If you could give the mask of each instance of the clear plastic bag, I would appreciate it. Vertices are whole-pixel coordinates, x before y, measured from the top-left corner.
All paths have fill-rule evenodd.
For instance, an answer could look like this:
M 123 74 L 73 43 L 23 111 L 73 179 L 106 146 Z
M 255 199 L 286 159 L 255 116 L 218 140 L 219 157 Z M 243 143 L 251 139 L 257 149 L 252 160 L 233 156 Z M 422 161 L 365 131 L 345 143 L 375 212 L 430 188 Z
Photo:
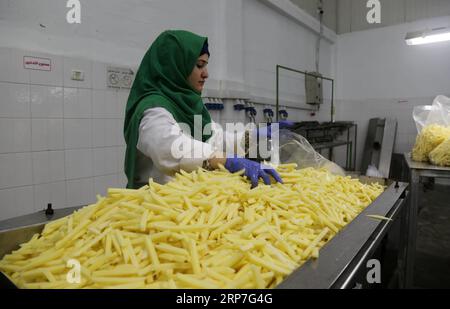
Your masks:
M 442 95 L 438 95 L 434 100 L 432 105 L 420 106 L 415 107 L 413 111 L 413 118 L 416 124 L 417 129 L 419 133 L 421 132 L 424 127 L 434 124 L 446 127 L 450 127 L 450 98 Z
M 370 164 L 366 172 L 366 176 L 371 177 L 380 178 L 384 178 L 383 174 L 374 166 Z
M 333 174 L 338 175 L 345 176 L 345 171 L 338 165 L 326 159 L 316 151 L 304 137 L 288 130 L 280 130 L 279 137 L 279 160 L 281 164 L 297 163 L 299 169 L 311 167 L 316 168 L 325 168 Z
M 450 139 L 450 98 L 441 95 L 436 97 L 431 106 L 419 106 L 415 108 L 414 107 L 413 116 L 419 134 L 418 135 L 414 146 L 412 150 L 412 159 L 415 161 L 424 162 L 428 162 L 430 153 L 442 143 L 448 139 Z M 439 152 L 434 155 L 435 160 L 434 164 L 445 164 L 444 162 L 440 162 L 438 158 L 445 158 Z

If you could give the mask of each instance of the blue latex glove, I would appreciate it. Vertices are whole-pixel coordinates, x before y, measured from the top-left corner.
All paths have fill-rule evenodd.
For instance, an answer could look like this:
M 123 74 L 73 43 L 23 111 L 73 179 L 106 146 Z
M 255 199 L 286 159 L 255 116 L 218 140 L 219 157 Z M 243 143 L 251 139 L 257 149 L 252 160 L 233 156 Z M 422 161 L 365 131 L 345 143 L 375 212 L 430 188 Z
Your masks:
M 290 128 L 294 126 L 294 122 L 286 120 L 282 120 L 277 123 L 271 123 L 271 124 L 261 128 L 257 129 L 256 133 L 258 137 L 266 137 L 270 139 L 272 135 L 272 132 L 276 132 L 278 130 Z M 278 123 L 278 128 L 274 125 Z
M 283 183 L 281 178 L 279 174 L 272 167 L 255 162 L 244 158 L 240 158 L 232 157 L 227 159 L 224 167 L 229 171 L 233 173 L 243 170 L 245 170 L 244 175 L 248 177 L 252 184 L 252 188 L 257 187 L 259 178 L 262 178 L 266 185 L 270 185 L 271 183 L 269 175 L 271 175 L 278 183 Z

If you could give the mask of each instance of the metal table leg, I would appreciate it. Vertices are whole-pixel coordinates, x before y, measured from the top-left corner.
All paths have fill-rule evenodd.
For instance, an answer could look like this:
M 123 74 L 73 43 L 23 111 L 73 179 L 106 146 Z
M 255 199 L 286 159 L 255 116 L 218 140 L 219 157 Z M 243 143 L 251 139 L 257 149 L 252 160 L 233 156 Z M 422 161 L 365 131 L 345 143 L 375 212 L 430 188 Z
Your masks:
M 397 261 L 398 261 L 398 276 L 399 274 L 398 280 L 399 288 L 406 288 L 406 263 L 407 259 L 408 237 L 408 220 L 410 200 L 410 193 L 406 200 L 405 204 L 400 215 L 400 230 L 399 249 L 399 253 Z
M 355 125 L 355 134 L 354 139 L 355 137 L 354 144 L 354 154 L 353 161 L 354 159 L 353 169 L 354 171 L 358 170 L 356 168 L 357 149 L 357 135 L 358 127 L 356 123 Z
M 413 288 L 414 270 L 414 264 L 416 249 L 417 226 L 418 212 L 418 201 L 420 181 L 420 177 L 418 171 L 414 169 L 410 169 L 410 199 L 409 207 L 407 215 L 407 227 L 408 225 L 406 256 L 406 267 L 405 282 L 406 288 Z

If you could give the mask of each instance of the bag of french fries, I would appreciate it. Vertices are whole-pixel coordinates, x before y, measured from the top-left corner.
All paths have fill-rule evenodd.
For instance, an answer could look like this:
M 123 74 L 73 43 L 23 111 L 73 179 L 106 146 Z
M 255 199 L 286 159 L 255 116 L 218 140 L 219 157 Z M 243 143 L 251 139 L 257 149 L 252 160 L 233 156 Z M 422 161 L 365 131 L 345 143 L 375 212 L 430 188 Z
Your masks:
M 417 129 L 419 133 L 416 139 L 416 142 L 412 151 L 412 159 L 416 161 L 425 162 L 430 162 L 437 165 L 446 166 L 450 166 L 448 156 L 449 156 L 448 151 L 447 140 L 450 139 L 450 98 L 438 95 L 431 106 L 419 106 L 414 109 L 413 116 Z M 443 143 L 444 145 L 440 147 Z

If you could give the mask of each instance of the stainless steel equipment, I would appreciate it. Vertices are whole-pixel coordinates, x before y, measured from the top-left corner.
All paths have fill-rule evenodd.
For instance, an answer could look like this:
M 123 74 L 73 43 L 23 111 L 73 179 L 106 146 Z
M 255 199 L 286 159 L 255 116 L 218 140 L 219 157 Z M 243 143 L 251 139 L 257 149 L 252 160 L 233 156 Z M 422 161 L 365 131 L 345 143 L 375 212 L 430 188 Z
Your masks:
M 320 254 L 318 260 L 310 260 L 284 280 L 278 287 L 287 289 L 308 288 L 348 288 L 369 287 L 366 277 L 369 270 L 366 263 L 371 260 L 374 253 L 396 220 L 401 224 L 401 230 L 405 228 L 402 211 L 407 195 L 407 183 L 392 183 L 375 201 L 320 250 Z M 404 278 L 404 241 L 400 245 L 396 271 L 398 285 L 402 286 Z M 366 216 L 374 214 L 384 216 L 392 219 L 392 221 L 378 221 Z
M 374 118 L 369 121 L 369 126 L 366 140 L 363 154 L 361 170 L 365 174 L 370 165 L 375 166 L 381 174 L 382 177 L 389 178 L 390 174 L 390 168 L 397 130 L 397 120 L 389 118 L 384 119 L 378 118 Z
M 6 254 L 18 248 L 20 244 L 29 241 L 33 235 L 42 231 L 45 224 L 49 222 L 71 214 L 81 207 L 73 207 L 69 208 L 54 210 L 53 215 L 49 216 L 45 214 L 45 210 L 40 212 L 15 218 L 3 221 L 0 221 L 0 260 Z
M 300 288 L 352 288 L 361 283 L 364 287 L 364 282 L 360 282 L 367 271 L 365 262 L 370 258 L 394 223 L 401 218 L 400 214 L 407 195 L 407 184 L 389 182 L 386 190 L 369 206 L 347 226 L 320 250 L 320 257 L 316 260 L 310 260 L 284 280 L 277 288 L 283 289 Z M 13 250 L 18 248 L 20 244 L 29 240 L 35 233 L 39 233 L 49 220 L 44 213 L 35 214 L 11 220 L 0 222 L 0 258 Z M 57 210 L 51 219 L 56 219 L 72 213 L 76 208 Z M 404 253 L 402 248 L 397 268 L 399 280 L 403 279 L 403 263 Z M 380 221 L 367 217 L 367 215 L 378 215 L 390 217 L 394 221 Z M 360 180 L 365 183 L 374 181 L 363 176 Z

